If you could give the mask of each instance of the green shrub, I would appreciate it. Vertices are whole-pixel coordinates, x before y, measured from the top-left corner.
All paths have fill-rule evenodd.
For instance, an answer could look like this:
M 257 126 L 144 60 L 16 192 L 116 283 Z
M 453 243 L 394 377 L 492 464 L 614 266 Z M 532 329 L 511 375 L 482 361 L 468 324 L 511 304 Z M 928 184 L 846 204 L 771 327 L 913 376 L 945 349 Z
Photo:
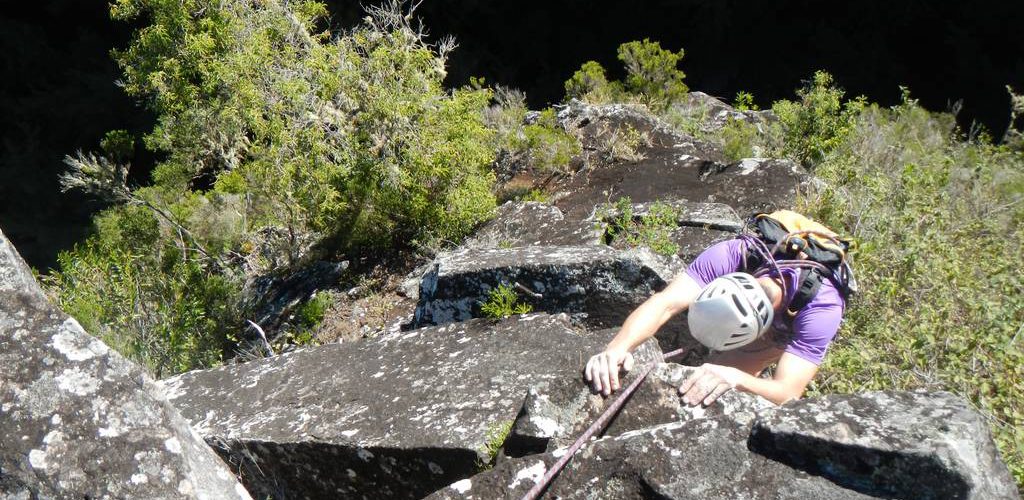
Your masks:
M 755 156 L 755 148 L 759 139 L 757 127 L 742 120 L 737 120 L 730 118 L 718 133 L 722 139 L 723 145 L 723 152 L 726 158 L 730 161 L 737 161 L 744 158 L 749 158 Z
M 388 246 L 457 241 L 494 212 L 494 132 L 483 120 L 493 93 L 483 88 L 444 89 L 445 63 L 451 43 L 428 44 L 397 3 L 387 8 L 372 8 L 362 24 L 336 37 L 319 30 L 327 10 L 315 1 L 254 3 L 237 0 L 117 0 L 111 7 L 112 16 L 138 26 L 128 47 L 115 52 L 127 93 L 154 111 L 158 121 L 143 143 L 160 158 L 148 188 L 128 186 L 127 164 L 135 139 L 121 131 L 110 132 L 101 144 L 105 154 L 82 153 L 66 158 L 71 170 L 62 180 L 65 189 L 82 189 L 117 204 L 96 220 L 97 231 L 88 243 L 64 254 L 51 282 L 60 301 L 129 356 L 163 375 L 216 363 L 242 321 L 238 300 L 243 281 L 330 254 L 366 252 Z M 552 153 L 549 163 L 563 158 Z M 124 236 L 128 230 L 145 234 Z
M 525 95 L 520 92 L 502 88 L 498 88 L 495 93 L 496 104 L 489 109 L 486 114 L 485 123 L 496 132 L 493 146 L 497 153 L 497 168 L 501 171 L 516 171 L 518 166 L 527 165 L 542 172 L 556 172 L 567 173 L 571 159 L 581 151 L 581 146 L 577 138 L 567 133 L 559 123 L 554 109 L 548 108 L 536 115 L 531 121 L 527 120 L 528 111 L 525 101 Z
M 823 71 L 817 71 L 810 82 L 797 91 L 798 101 L 779 100 L 773 103 L 772 110 L 778 118 L 777 124 L 781 142 L 781 153 L 801 163 L 807 167 L 812 167 L 823 160 L 825 156 L 839 145 L 852 128 L 860 111 L 865 106 L 865 100 L 860 98 L 842 103 L 844 91 L 834 86 L 832 75 Z
M 488 299 L 481 306 L 481 311 L 485 317 L 493 319 L 500 319 L 519 314 L 525 314 L 532 311 L 532 306 L 526 303 L 518 302 L 518 296 L 513 287 L 507 284 L 502 284 L 488 292 Z
M 929 113 L 906 95 L 904 103 L 889 110 L 870 105 L 845 123 L 831 122 L 847 131 L 837 135 L 815 171 L 826 183 L 802 199 L 800 208 L 830 227 L 847 228 L 860 243 L 854 261 L 861 291 L 851 303 L 838 339 L 822 367 L 812 392 L 857 392 L 866 390 L 923 388 L 949 390 L 966 398 L 988 417 L 997 443 L 1020 485 L 1024 486 L 1024 276 L 1024 155 L 1009 146 L 959 136 L 952 116 Z
M 733 106 L 736 109 L 742 111 L 756 111 L 760 108 L 754 103 L 754 98 L 751 93 L 744 91 L 739 91 L 736 95 Z
M 625 66 L 627 73 L 624 86 L 627 91 L 639 96 L 653 111 L 661 111 L 687 94 L 688 88 L 683 81 L 686 75 L 677 67 L 683 56 L 683 49 L 676 53 L 662 49 L 659 43 L 645 39 L 621 44 L 618 50 L 618 58 Z
M 46 284 L 59 291 L 57 297 L 60 307 L 79 320 L 86 329 L 129 358 L 145 367 L 157 378 L 218 363 L 232 342 L 233 327 L 239 322 L 234 302 L 241 284 L 231 277 L 213 272 L 185 245 L 178 244 L 161 233 L 168 230 L 149 210 L 136 205 L 104 211 L 97 218 L 97 234 L 70 251 L 60 253 L 58 260 L 60 269 L 46 277 Z
M 684 81 L 685 75 L 677 66 L 683 55 L 682 49 L 678 53 L 662 49 L 659 43 L 645 39 L 621 44 L 618 49 L 618 58 L 624 65 L 626 72 L 625 81 L 607 81 L 605 69 L 596 61 L 587 61 L 565 82 L 566 99 L 578 98 L 596 104 L 637 101 L 647 105 L 652 111 L 661 112 L 685 96 L 689 90 Z
M 621 197 L 611 206 L 605 206 L 599 213 L 599 218 L 605 221 L 608 225 L 606 231 L 606 244 L 621 238 L 628 247 L 637 247 L 644 246 L 659 254 L 673 256 L 679 252 L 679 245 L 672 240 L 672 231 L 676 229 L 679 213 L 677 209 L 666 203 L 657 201 L 650 205 L 648 214 L 637 217 L 634 212 L 630 197 Z
M 611 101 L 613 92 L 607 79 L 605 69 L 595 61 L 587 61 L 573 75 L 570 79 L 565 82 L 566 100 L 575 98 L 598 104 Z

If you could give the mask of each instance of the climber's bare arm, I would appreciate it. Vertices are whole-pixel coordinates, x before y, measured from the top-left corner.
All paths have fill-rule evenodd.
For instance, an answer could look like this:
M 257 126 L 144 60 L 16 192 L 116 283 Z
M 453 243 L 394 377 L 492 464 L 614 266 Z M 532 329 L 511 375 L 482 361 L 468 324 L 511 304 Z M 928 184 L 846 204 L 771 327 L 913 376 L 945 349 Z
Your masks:
M 663 290 L 653 295 L 630 314 L 619 331 L 602 352 L 597 354 L 590 359 L 585 369 L 585 377 L 595 391 L 607 395 L 620 388 L 619 369 L 624 368 L 628 371 L 632 366 L 632 358 L 630 353 L 634 348 L 653 336 L 671 317 L 687 309 L 692 301 L 700 293 L 700 287 L 687 273 L 681 273 Z
M 685 403 L 694 405 L 698 404 L 709 405 L 727 391 L 734 388 L 759 395 L 777 404 L 799 399 L 803 394 L 807 386 L 817 373 L 818 366 L 791 353 L 782 353 L 772 379 L 763 379 L 733 366 L 714 364 L 705 364 L 698 368 L 679 388 Z

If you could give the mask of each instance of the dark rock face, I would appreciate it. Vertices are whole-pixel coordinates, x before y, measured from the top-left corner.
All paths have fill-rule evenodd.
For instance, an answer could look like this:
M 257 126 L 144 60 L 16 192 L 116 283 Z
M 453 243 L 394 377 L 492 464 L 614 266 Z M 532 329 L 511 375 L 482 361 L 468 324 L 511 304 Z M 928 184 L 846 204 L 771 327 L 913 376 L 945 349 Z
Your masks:
M 749 158 L 724 166 L 717 164 L 703 164 L 700 175 L 705 187 L 706 196 L 702 201 L 726 203 L 745 216 L 755 211 L 770 212 L 778 209 L 791 208 L 794 204 L 798 188 L 809 180 L 809 177 L 798 164 L 789 160 L 754 158 Z
M 575 246 L 600 245 L 604 229 L 600 224 L 590 220 L 576 219 L 566 219 L 561 210 L 554 206 L 538 202 L 508 202 L 499 207 L 496 217 L 477 230 L 474 234 L 462 247 L 475 249 L 492 248 L 508 248 L 526 246 L 551 246 L 556 245 Z
M 753 428 L 749 445 L 754 451 L 794 467 L 826 478 L 842 486 L 874 495 L 897 498 L 938 499 L 975 499 L 1018 498 L 1016 488 L 989 435 L 986 421 L 963 400 L 948 393 L 875 392 L 858 395 L 834 395 L 800 401 L 761 415 Z
M 640 109 L 622 105 L 592 106 L 574 100 L 558 114 L 564 127 L 580 137 L 584 150 L 582 171 L 560 186 L 556 204 L 568 218 L 582 217 L 596 206 L 627 195 L 635 204 L 669 199 L 728 204 L 743 217 L 754 211 L 769 211 L 780 208 L 792 208 L 797 188 L 809 178 L 798 165 L 784 160 L 746 159 L 729 165 L 718 146 L 680 134 Z M 616 161 L 601 157 L 600 153 L 609 140 L 609 130 L 616 130 L 628 127 L 648 135 L 649 141 L 638 150 L 640 160 Z M 755 123 L 764 123 L 771 114 L 740 112 L 706 95 L 708 103 L 694 103 L 692 107 L 710 106 L 718 119 L 725 120 L 734 115 Z
M 422 325 L 443 324 L 479 316 L 480 305 L 487 300 L 487 294 L 491 289 L 503 284 L 513 285 L 517 283 L 530 292 L 520 294 L 523 300 L 533 305 L 535 311 L 585 313 L 587 323 L 592 325 L 611 326 L 620 324 L 633 309 L 669 282 L 675 274 L 671 264 L 645 249 L 618 251 L 605 247 L 584 246 L 574 247 L 530 247 L 471 251 L 463 250 L 436 258 L 434 270 L 424 277 L 419 293 L 420 301 L 416 314 L 416 323 Z
M 250 498 L 223 463 L 164 399 L 158 386 L 137 367 L 82 330 L 79 324 L 49 303 L 27 267 L 4 236 L 0 232 L 0 498 Z
M 609 338 L 585 334 L 570 326 L 565 317 L 533 314 L 500 321 L 477 320 L 415 330 L 399 336 L 352 344 L 332 344 L 238 365 L 188 373 L 164 381 L 173 402 L 206 440 L 216 446 L 229 463 L 238 468 L 244 484 L 256 495 L 295 498 L 419 498 L 454 481 L 475 474 L 479 463 L 489 461 L 487 446 L 500 444 L 503 436 L 495 436 L 496 427 L 514 421 L 529 385 L 573 379 L 582 388 L 580 376 L 584 358 L 605 345 Z

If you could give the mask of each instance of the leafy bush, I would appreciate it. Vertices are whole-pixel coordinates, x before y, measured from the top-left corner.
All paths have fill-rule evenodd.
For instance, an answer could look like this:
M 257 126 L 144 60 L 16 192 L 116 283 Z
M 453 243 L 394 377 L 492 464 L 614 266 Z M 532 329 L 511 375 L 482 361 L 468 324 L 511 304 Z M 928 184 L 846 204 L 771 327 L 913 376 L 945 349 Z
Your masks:
M 188 254 L 193 251 L 164 234 L 172 229 L 159 222 L 150 210 L 136 205 L 103 211 L 96 219 L 97 234 L 71 251 L 61 253 L 58 259 L 61 270 L 46 277 L 46 284 L 57 291 L 57 303 L 69 314 L 77 318 L 85 328 L 128 357 L 146 367 L 158 377 L 216 364 L 232 343 L 232 333 L 239 320 L 234 309 L 234 301 L 241 284 L 231 276 L 220 274 L 201 264 L 201 256 Z
M 823 160 L 825 156 L 839 145 L 852 128 L 860 111 L 865 105 L 864 97 L 842 103 L 844 91 L 834 86 L 832 75 L 823 71 L 819 71 L 814 74 L 813 79 L 796 92 L 800 101 L 795 102 L 786 100 L 776 101 L 772 106 L 772 110 L 778 118 L 779 133 L 781 142 L 781 153 L 801 163 L 807 167 L 812 167 Z
M 519 314 L 525 314 L 532 311 L 532 306 L 526 303 L 518 302 L 518 296 L 513 287 L 507 284 L 502 284 L 488 292 L 488 300 L 481 305 L 481 311 L 485 317 L 493 319 L 500 319 Z
M 646 105 L 652 110 L 658 112 L 663 111 L 686 95 L 689 89 L 684 82 L 685 73 L 678 69 L 678 64 L 684 55 L 681 49 L 678 53 L 662 49 L 659 43 L 646 39 L 621 44 L 618 49 L 618 58 L 624 65 L 626 72 L 625 81 L 608 81 L 603 67 L 595 61 L 588 61 L 565 82 L 566 99 L 578 98 L 593 103 L 606 103 L 616 101 L 638 101 Z
M 598 217 L 608 223 L 606 232 L 606 244 L 621 238 L 627 247 L 635 247 L 644 246 L 659 254 L 666 255 L 674 255 L 678 253 L 680 247 L 672 240 L 672 231 L 676 229 L 679 216 L 678 210 L 667 203 L 657 201 L 650 205 L 648 214 L 637 217 L 634 212 L 630 197 L 620 197 L 613 206 L 604 206 Z
M 612 100 L 611 89 L 605 70 L 597 61 L 587 61 L 573 75 L 570 79 L 565 82 L 566 100 L 575 98 L 596 103 L 603 103 Z
M 498 87 L 495 93 L 496 105 L 487 110 L 485 121 L 489 127 L 496 131 L 494 148 L 497 152 L 497 168 L 499 172 L 511 173 L 523 166 L 529 166 L 543 172 L 567 172 L 571 159 L 582 150 L 578 139 L 567 133 L 559 123 L 554 109 L 548 108 L 531 117 L 526 106 L 525 95 L 520 92 Z
M 648 107 L 656 111 L 664 110 L 672 103 L 685 96 L 689 89 L 683 81 L 686 75 L 677 67 L 684 54 L 682 49 L 677 53 L 662 49 L 659 43 L 645 38 L 643 41 L 634 41 L 619 45 L 618 58 L 625 66 L 627 73 L 624 86 L 627 91 L 639 96 Z
M 1024 203 L 1024 152 L 1010 144 L 994 145 L 984 140 L 958 136 L 953 116 L 929 113 L 906 95 L 903 104 L 890 109 L 868 106 L 855 115 L 836 112 L 824 120 L 830 130 L 842 132 L 818 143 L 822 159 L 815 172 L 826 182 L 802 200 L 802 209 L 831 227 L 848 228 L 859 242 L 855 265 L 861 291 L 851 303 L 837 341 L 826 360 L 812 392 L 857 392 L 867 390 L 925 388 L 949 390 L 967 398 L 989 418 L 998 445 L 1020 485 L 1024 487 L 1024 318 Z M 834 92 L 828 109 L 837 110 Z
M 65 189 L 83 189 L 118 204 L 96 220 L 97 232 L 87 243 L 61 256 L 61 269 L 51 281 L 61 302 L 128 355 L 163 375 L 216 363 L 241 321 L 238 302 L 242 282 L 328 254 L 371 251 L 375 248 L 458 240 L 493 213 L 496 201 L 493 192 L 494 133 L 483 120 L 493 92 L 483 88 L 443 89 L 448 42 L 430 46 L 398 3 L 371 9 L 363 24 L 337 37 L 317 30 L 327 10 L 314 1 L 254 3 L 237 0 L 119 0 L 111 6 L 112 17 L 140 25 L 127 49 L 115 51 L 126 91 L 155 111 L 158 123 L 143 143 L 160 158 L 149 187 L 129 187 L 127 172 L 133 138 L 115 130 L 102 143 L 106 156 L 83 152 L 66 160 L 73 170 L 62 179 Z M 119 226 L 147 229 L 141 237 L 125 237 Z
M 749 158 L 755 156 L 755 148 L 759 140 L 758 130 L 756 126 L 741 120 L 737 120 L 730 118 L 722 129 L 718 132 L 723 142 L 723 152 L 726 158 L 731 161 L 737 161 L 744 158 Z
M 754 102 L 753 94 L 745 91 L 739 91 L 736 95 L 733 105 L 735 109 L 742 111 L 757 111 L 759 108 Z

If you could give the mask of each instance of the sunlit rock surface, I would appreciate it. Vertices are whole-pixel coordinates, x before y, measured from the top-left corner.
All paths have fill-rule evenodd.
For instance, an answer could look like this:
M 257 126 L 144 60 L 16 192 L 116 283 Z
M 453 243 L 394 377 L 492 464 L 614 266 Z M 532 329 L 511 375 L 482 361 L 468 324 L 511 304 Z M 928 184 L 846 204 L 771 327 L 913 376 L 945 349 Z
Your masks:
M 1016 487 L 990 436 L 986 422 L 965 400 L 945 392 L 872 392 L 856 395 L 833 395 L 799 401 L 762 415 L 753 428 L 749 444 L 754 451 L 822 477 L 849 488 L 887 497 L 929 499 L 991 499 L 1018 498 Z
M 0 232 L 0 499 L 59 498 L 250 498 L 225 465 L 162 396 L 159 387 L 137 367 L 88 334 L 75 321 L 49 303 L 31 273 L 7 239 Z
M 662 424 L 669 412 L 640 409 L 644 406 L 671 408 L 669 392 L 659 387 L 659 380 L 674 385 L 682 369 L 663 364 L 647 395 L 638 392 L 625 411 L 635 411 L 631 424 L 608 430 L 607 437 L 587 444 L 546 490 L 545 498 L 580 499 L 602 498 L 717 499 L 849 499 L 872 498 L 953 499 L 1017 499 L 1016 486 L 996 450 L 982 418 L 962 400 L 945 393 L 886 392 L 811 398 L 779 407 L 760 404 L 750 396 L 723 402 L 718 409 L 678 410 L 679 418 Z M 550 452 L 506 461 L 489 471 L 450 485 L 429 498 L 497 499 L 522 497 L 565 452 L 571 440 L 564 445 Z
M 534 314 L 497 321 L 480 319 L 415 330 L 376 341 L 326 345 L 253 362 L 186 374 L 164 381 L 173 402 L 208 441 L 216 445 L 232 466 L 239 467 L 242 480 L 254 494 L 296 498 L 420 498 L 443 486 L 476 473 L 480 464 L 489 461 L 487 447 L 501 445 L 502 435 L 495 436 L 496 429 L 515 420 L 530 384 L 570 380 L 579 384 L 583 360 L 609 340 L 573 328 L 564 317 Z

